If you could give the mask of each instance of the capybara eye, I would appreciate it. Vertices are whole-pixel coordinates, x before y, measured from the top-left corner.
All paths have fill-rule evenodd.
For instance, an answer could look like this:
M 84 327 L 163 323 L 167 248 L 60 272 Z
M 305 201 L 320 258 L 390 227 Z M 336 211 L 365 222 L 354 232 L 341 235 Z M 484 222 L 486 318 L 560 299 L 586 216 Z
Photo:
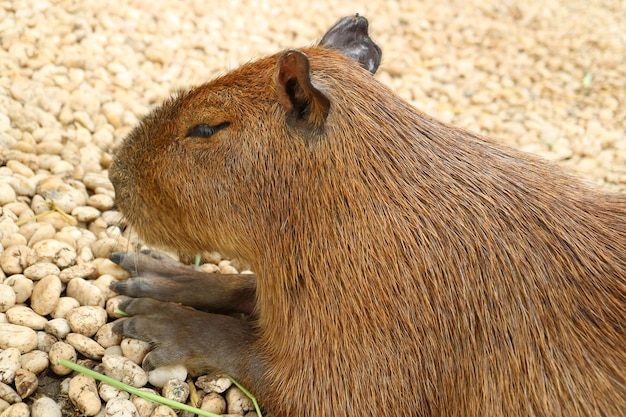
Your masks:
M 205 138 L 209 138 L 217 132 L 229 126 L 231 124 L 228 122 L 224 122 L 216 125 L 212 125 L 200 124 L 195 126 L 189 129 L 185 137 Z

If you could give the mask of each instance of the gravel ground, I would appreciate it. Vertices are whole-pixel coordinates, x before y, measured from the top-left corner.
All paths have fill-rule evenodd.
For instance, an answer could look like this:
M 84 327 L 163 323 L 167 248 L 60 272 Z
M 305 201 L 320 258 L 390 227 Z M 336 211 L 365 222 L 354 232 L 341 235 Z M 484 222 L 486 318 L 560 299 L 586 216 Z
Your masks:
M 127 250 L 141 245 L 119 228 L 120 214 L 115 211 L 113 189 L 106 175 L 114 149 L 142 116 L 176 89 L 204 82 L 242 63 L 285 48 L 312 44 L 341 16 L 359 12 L 369 18 L 372 35 L 383 49 L 384 59 L 377 77 L 419 108 L 440 119 L 488 135 L 567 166 L 601 188 L 626 191 L 626 3 L 621 0 L 535 0 L 391 1 L 349 2 L 301 1 L 290 4 L 277 0 L 256 2 L 254 7 L 242 7 L 238 2 L 139 0 L 113 2 L 14 0 L 0 3 L 0 308 L 0 416 L 113 415 L 119 407 L 138 407 L 140 416 L 169 415 L 167 410 L 152 411 L 138 400 L 128 401 L 124 395 L 72 375 L 57 363 L 57 357 L 79 358 L 112 374 L 119 364 L 98 364 L 106 348 L 107 356 L 122 352 L 138 363 L 146 346 L 110 336 L 110 323 L 117 298 L 106 287 L 125 273 L 105 259 L 112 250 Z M 235 389 L 205 380 L 197 382 L 199 394 L 219 412 L 246 414 L 248 408 L 225 410 L 222 398 L 229 397 L 229 405 L 241 404 Z M 205 269 L 233 272 L 235 267 L 217 256 Z M 136 385 L 146 383 L 138 370 Z M 181 389 L 164 389 L 179 394 Z

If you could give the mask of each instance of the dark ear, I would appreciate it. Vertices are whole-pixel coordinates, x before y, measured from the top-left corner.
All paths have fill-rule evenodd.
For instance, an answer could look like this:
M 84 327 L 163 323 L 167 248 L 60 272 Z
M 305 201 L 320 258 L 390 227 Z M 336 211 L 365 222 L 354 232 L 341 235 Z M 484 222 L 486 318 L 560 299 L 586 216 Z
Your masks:
M 291 50 L 284 53 L 277 62 L 276 78 L 276 91 L 278 100 L 285 110 L 290 122 L 310 130 L 322 130 L 330 107 L 330 102 L 326 96 L 312 85 L 309 70 L 309 59 L 302 51 Z
M 345 56 L 360 63 L 366 69 L 372 73 L 375 73 L 381 61 L 382 55 L 382 51 L 372 40 L 368 34 L 368 22 L 366 18 L 358 15 L 345 17 L 338 21 L 324 36 L 320 42 L 320 46 L 328 47 L 337 50 Z

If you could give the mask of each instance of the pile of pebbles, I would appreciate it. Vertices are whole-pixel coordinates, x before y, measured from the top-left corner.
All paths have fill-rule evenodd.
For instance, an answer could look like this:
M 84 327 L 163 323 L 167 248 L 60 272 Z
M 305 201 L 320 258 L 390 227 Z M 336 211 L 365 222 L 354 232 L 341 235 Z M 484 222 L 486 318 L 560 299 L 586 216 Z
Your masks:
M 74 360 L 125 381 L 186 402 L 189 390 L 184 369 L 174 368 L 163 374 L 146 375 L 139 365 L 148 347 L 143 343 L 118 337 L 110 331 L 120 297 L 108 290 L 109 284 L 128 275 L 107 259 L 112 251 L 142 249 L 144 244 L 121 226 L 107 172 L 117 145 L 142 116 L 177 89 L 204 82 L 244 62 L 282 49 L 312 44 L 340 17 L 359 11 L 370 20 L 372 35 L 383 48 L 384 58 L 377 77 L 418 108 L 439 119 L 487 135 L 569 167 L 600 188 L 626 191 L 626 30 L 626 3 L 620 0 L 503 1 L 499 0 L 403 1 L 371 1 L 364 4 L 312 0 L 288 3 L 276 0 L 259 1 L 254 8 L 216 0 L 173 2 L 165 0 L 131 0 L 117 3 L 80 1 L 0 0 L 0 417 L 81 415 L 112 416 L 175 416 L 173 410 L 152 405 L 58 365 L 58 358 Z M 203 377 L 192 381 L 202 406 L 218 413 L 254 415 L 249 401 L 225 378 Z M 236 273 L 236 266 L 214 254 L 205 270 Z

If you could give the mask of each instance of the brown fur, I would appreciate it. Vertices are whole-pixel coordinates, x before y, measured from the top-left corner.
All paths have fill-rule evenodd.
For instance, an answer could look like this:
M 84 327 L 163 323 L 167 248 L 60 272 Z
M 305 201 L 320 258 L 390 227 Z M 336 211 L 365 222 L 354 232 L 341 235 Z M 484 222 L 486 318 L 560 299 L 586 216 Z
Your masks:
M 271 416 L 419 415 L 430 416 L 617 416 L 626 414 L 626 197 L 594 191 L 552 164 L 473 134 L 441 123 L 415 110 L 355 63 L 323 47 L 301 49 L 309 58 L 312 83 L 331 103 L 326 115 L 312 114 L 323 128 L 310 129 L 289 122 L 277 94 L 277 64 L 281 54 L 250 63 L 212 82 L 178 95 L 148 116 L 121 147 L 111 172 L 122 212 L 147 243 L 189 254 L 213 249 L 248 260 L 257 275 L 255 350 L 261 359 L 263 376 L 235 375 L 254 392 Z M 216 125 L 227 120 L 231 125 L 208 139 L 184 138 L 188 128 L 198 124 Z

